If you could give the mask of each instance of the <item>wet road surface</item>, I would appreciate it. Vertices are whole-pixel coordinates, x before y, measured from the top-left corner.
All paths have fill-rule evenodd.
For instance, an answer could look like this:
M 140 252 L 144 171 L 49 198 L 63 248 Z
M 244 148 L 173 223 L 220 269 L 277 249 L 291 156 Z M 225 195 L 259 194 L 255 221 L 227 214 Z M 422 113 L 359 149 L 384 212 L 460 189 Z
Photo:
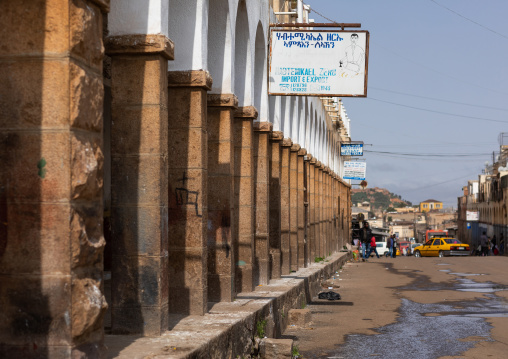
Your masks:
M 457 358 L 508 357 L 508 300 L 508 258 L 446 258 L 442 259 L 405 257 L 392 260 L 369 261 L 369 263 L 349 263 L 337 277 L 341 279 L 339 292 L 346 304 L 315 301 L 309 305 L 313 318 L 307 328 L 291 328 L 285 333 L 296 340 L 303 358 L 404 358 Z M 492 335 L 494 317 L 502 335 Z M 394 308 L 392 320 L 388 320 L 390 308 Z M 322 335 L 328 335 L 328 340 L 321 339 Z M 369 283 L 368 277 L 372 277 L 373 282 Z M 390 322 L 384 325 L 378 325 L 383 322 Z M 307 342 L 315 341 L 314 345 Z

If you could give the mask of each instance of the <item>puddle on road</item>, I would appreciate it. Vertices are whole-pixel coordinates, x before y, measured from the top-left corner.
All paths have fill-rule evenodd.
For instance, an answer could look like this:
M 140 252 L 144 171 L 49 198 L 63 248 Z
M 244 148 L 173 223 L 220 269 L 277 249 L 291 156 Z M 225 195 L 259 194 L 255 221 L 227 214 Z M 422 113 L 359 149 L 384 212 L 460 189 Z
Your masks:
M 490 335 L 491 325 L 486 322 L 483 316 L 490 316 L 487 309 L 481 309 L 486 303 L 481 303 L 479 310 L 484 313 L 471 312 L 469 308 L 455 308 L 449 305 L 441 304 L 421 304 L 403 298 L 400 310 L 401 315 L 396 323 L 375 329 L 380 335 L 348 335 L 345 343 L 339 350 L 334 352 L 333 355 L 344 358 L 365 358 L 373 356 L 380 356 L 384 358 L 400 358 L 411 357 L 421 359 L 432 359 L 441 357 L 458 355 L 475 346 L 478 341 L 492 341 Z M 463 341 L 463 339 L 476 336 L 477 340 Z M 436 315 L 426 315 L 421 313 L 427 313 Z M 394 345 L 387 345 L 387 343 L 394 343 Z
M 407 299 L 402 299 L 400 311 L 401 315 L 396 323 L 375 329 L 380 335 L 351 335 L 347 336 L 346 342 L 339 350 L 334 352 L 333 355 L 344 358 L 364 358 L 374 356 L 379 356 L 387 358 L 397 358 L 412 357 L 420 359 L 432 359 L 444 356 L 455 356 L 475 346 L 478 341 L 492 341 L 489 334 L 492 327 L 482 317 L 468 316 L 463 315 L 464 309 L 457 309 L 445 304 L 422 304 L 413 302 Z M 466 341 L 460 339 L 477 336 L 478 340 Z M 436 313 L 436 316 L 427 316 L 420 313 Z M 394 345 L 387 345 L 387 343 L 394 343 Z M 439 313 L 448 313 L 445 316 Z
M 485 319 L 496 317 L 508 317 L 508 306 L 505 301 L 492 293 L 503 290 L 508 290 L 508 287 L 489 282 L 479 283 L 465 277 L 483 275 L 479 274 L 452 273 L 448 270 L 441 270 L 459 277 L 451 288 L 448 284 L 443 288 L 428 287 L 424 289 L 410 286 L 400 289 L 411 290 L 436 290 L 443 289 L 472 292 L 486 293 L 484 298 L 479 298 L 473 301 L 456 302 L 448 304 L 441 303 L 423 304 L 414 302 L 403 298 L 399 309 L 400 315 L 395 323 L 379 328 L 374 329 L 379 335 L 348 335 L 345 344 L 332 354 L 337 357 L 344 358 L 363 358 L 377 356 L 389 358 L 401 358 L 409 356 L 420 359 L 433 359 L 445 356 L 457 356 L 473 347 L 479 342 L 486 342 L 493 341 L 490 334 L 492 327 Z M 386 345 L 386 343 L 396 343 L 396 345 Z

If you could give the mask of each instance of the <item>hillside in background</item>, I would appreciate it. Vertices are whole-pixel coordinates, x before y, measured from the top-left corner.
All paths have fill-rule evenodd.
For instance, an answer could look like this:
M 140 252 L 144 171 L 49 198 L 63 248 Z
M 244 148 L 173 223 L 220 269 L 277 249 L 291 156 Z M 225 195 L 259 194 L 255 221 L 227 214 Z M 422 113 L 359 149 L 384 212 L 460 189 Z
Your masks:
M 401 199 L 401 196 L 390 192 L 386 189 L 380 188 L 374 187 L 376 188 L 362 189 L 352 189 L 352 201 L 355 206 L 359 203 L 367 201 L 371 204 L 371 208 L 377 210 L 385 210 L 390 207 L 397 208 L 409 206 L 413 206 L 411 202 Z

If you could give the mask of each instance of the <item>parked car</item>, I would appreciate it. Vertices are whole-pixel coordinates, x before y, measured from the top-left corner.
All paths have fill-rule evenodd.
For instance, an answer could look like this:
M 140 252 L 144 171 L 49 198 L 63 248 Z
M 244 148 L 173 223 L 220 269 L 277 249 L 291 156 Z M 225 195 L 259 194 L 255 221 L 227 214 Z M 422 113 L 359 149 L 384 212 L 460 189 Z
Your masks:
M 413 255 L 415 253 L 415 249 L 418 247 L 422 246 L 422 244 L 420 243 L 412 243 L 411 246 L 411 251 L 410 255 Z
M 415 257 L 428 256 L 438 256 L 440 257 L 457 255 L 460 256 L 465 256 L 470 255 L 469 245 L 461 242 L 455 238 L 445 237 L 439 238 L 434 238 L 428 241 L 421 246 L 415 248 L 414 253 Z

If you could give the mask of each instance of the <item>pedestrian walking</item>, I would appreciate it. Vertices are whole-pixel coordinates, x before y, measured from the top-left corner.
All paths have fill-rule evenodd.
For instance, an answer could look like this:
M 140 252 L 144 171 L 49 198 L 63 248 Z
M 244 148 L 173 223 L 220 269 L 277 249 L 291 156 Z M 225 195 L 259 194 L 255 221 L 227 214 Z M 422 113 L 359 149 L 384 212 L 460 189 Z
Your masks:
M 394 234 L 393 239 L 393 245 L 392 254 L 392 258 L 396 258 L 397 252 L 397 240 Z
M 391 235 L 390 236 L 387 241 L 387 246 L 389 251 L 388 253 L 389 257 L 392 257 L 393 245 L 393 239 L 394 235 L 393 234 Z
M 482 234 L 480 237 L 481 255 L 483 256 L 487 256 L 488 254 L 488 238 L 485 231 L 484 230 Z
M 500 255 L 504 255 L 504 235 L 502 232 L 500 235 L 499 243 L 499 247 Z
M 372 236 L 370 243 L 370 249 L 368 253 L 367 257 L 370 258 L 370 255 L 373 251 L 376 254 L 377 258 L 381 258 L 380 257 L 377 251 L 377 246 L 376 241 L 374 236 Z
M 370 245 L 370 240 L 372 236 L 372 230 L 371 230 L 368 222 L 364 222 L 363 227 L 361 230 L 360 235 L 360 239 L 362 247 L 362 261 L 363 261 L 367 260 L 366 253 L 369 249 Z

